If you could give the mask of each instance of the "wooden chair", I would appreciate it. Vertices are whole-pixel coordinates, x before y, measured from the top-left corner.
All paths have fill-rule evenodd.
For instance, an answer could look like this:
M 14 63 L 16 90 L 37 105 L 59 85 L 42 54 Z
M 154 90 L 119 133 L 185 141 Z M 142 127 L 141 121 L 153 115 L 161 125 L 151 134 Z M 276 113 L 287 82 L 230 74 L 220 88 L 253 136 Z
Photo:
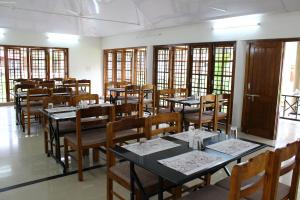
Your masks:
M 174 89 L 166 89 L 162 90 L 157 90 L 156 97 L 156 104 L 155 102 L 156 108 L 156 114 L 161 113 L 166 113 L 171 112 L 171 105 L 168 101 L 162 100 L 165 98 L 170 98 L 174 97 L 175 91 Z
M 156 87 L 152 84 L 145 84 L 147 85 L 143 85 L 141 89 L 141 100 L 143 108 L 144 111 L 148 112 L 153 115 L 154 115 L 156 111 L 155 110 L 155 105 Z
M 91 80 L 81 79 L 83 80 L 77 80 L 76 93 L 76 95 L 83 94 L 91 94 Z
M 51 103 L 52 103 L 54 107 L 66 106 L 71 104 L 71 98 L 68 96 L 53 96 L 49 97 L 45 97 L 43 100 L 43 107 L 44 109 L 48 108 L 48 104 Z M 49 123 L 48 119 L 45 115 L 43 119 L 44 140 L 44 146 L 45 152 L 48 156 L 50 155 L 49 148 L 49 144 L 50 142 L 51 153 L 53 153 L 53 147 L 52 138 L 48 136 L 50 136 Z M 68 120 L 66 121 L 61 121 L 60 124 L 59 130 L 60 136 L 62 136 L 66 133 L 75 132 L 76 130 L 76 125 L 73 120 Z
M 217 129 L 217 112 L 218 108 L 217 99 L 216 95 L 215 95 L 209 94 L 211 95 L 201 96 L 200 101 L 200 107 L 198 112 L 196 113 L 191 113 L 187 114 L 184 116 L 184 120 L 186 128 L 188 127 L 190 123 L 193 123 L 196 128 L 198 128 L 202 127 L 203 124 L 208 124 L 208 125 L 212 124 L 213 130 L 214 131 L 218 130 Z M 213 113 L 213 115 L 209 115 L 205 114 L 205 110 L 206 111 L 209 110 Z
M 296 141 L 284 147 L 276 149 L 274 152 L 270 152 L 271 158 L 269 162 L 269 166 L 268 170 L 270 171 L 271 177 L 269 181 L 268 186 L 266 189 L 268 192 L 268 196 L 264 199 L 271 200 L 275 199 L 278 200 L 288 199 L 295 200 L 297 199 L 297 189 L 299 185 L 299 178 L 300 156 L 299 152 L 300 145 L 300 141 Z M 292 177 L 291 186 L 289 186 L 279 182 L 279 178 L 285 174 L 292 171 L 293 171 Z M 225 179 L 215 184 L 224 189 L 229 190 L 230 186 L 230 178 L 225 178 Z M 250 199 L 249 197 L 246 199 L 257 200 L 262 199 L 262 192 L 260 191 L 252 195 Z M 242 184 L 243 187 L 256 181 L 262 177 L 257 176 Z
M 231 121 L 231 95 L 229 94 L 219 94 L 221 95 L 217 95 L 218 108 L 217 111 L 217 126 L 219 122 L 223 124 L 225 124 L 225 133 L 228 134 L 229 129 Z M 209 115 L 214 115 L 214 112 L 212 111 L 204 111 L 204 114 Z
M 287 199 L 292 200 L 296 200 L 298 192 L 299 184 L 300 157 L 300 140 L 289 144 L 285 147 L 276 149 L 273 155 L 273 161 L 272 182 L 270 188 L 270 199 L 275 199 L 280 200 Z M 279 178 L 284 175 L 292 171 L 292 177 L 290 186 L 288 186 L 279 182 Z
M 125 91 L 124 102 L 125 104 L 130 103 L 140 104 L 141 102 L 141 87 L 136 85 L 129 85 L 125 86 Z
M 115 105 L 114 107 L 112 119 L 114 121 L 119 121 L 125 119 L 137 119 L 141 117 L 140 106 L 137 104 L 122 104 L 120 105 Z M 136 134 L 141 130 L 137 129 L 128 129 L 123 131 L 120 133 L 124 139 L 126 135 L 127 140 L 136 139 Z
M 78 181 L 83 181 L 83 151 L 90 149 L 93 149 L 93 156 L 95 161 L 96 154 L 98 156 L 98 148 L 106 146 L 106 129 L 105 127 L 107 123 L 111 121 L 112 111 L 113 107 L 102 107 L 94 107 L 85 109 L 81 109 L 76 112 L 76 133 L 64 134 L 64 151 L 65 165 L 67 169 L 69 166 L 69 161 L 68 157 L 69 147 L 73 150 L 77 151 L 78 176 Z M 83 130 L 83 125 L 85 128 L 91 126 L 93 127 L 96 126 L 101 126 L 102 128 Z M 87 118 L 89 120 L 83 120 Z M 95 120 L 90 120 L 92 118 Z
M 271 160 L 270 152 L 268 150 L 267 152 L 260 154 L 246 162 L 238 164 L 233 167 L 232 174 L 230 178 L 230 187 L 229 191 L 223 188 L 214 185 L 210 185 L 200 189 L 198 191 L 190 193 L 190 194 L 183 198 L 183 200 L 209 199 L 226 200 L 252 199 L 257 193 L 261 193 L 261 199 L 268 200 L 268 193 L 269 181 L 272 175 L 270 169 L 269 164 Z M 252 178 L 256 178 L 255 182 Z M 259 176 L 257 175 L 263 174 L 263 175 Z M 255 177 L 259 177 L 258 179 Z
M 67 88 L 71 88 L 72 92 L 72 94 L 73 94 L 75 95 L 77 90 L 77 86 L 76 79 L 68 78 L 70 79 L 67 79 L 63 80 L 62 85 L 63 83 L 63 87 Z
M 105 82 L 104 87 L 104 102 L 109 102 L 110 100 L 110 95 L 109 88 L 113 88 L 117 86 L 116 85 L 114 81 L 108 81 L 110 82 Z
M 38 118 L 40 117 L 40 110 L 42 107 L 42 102 L 44 97 L 49 96 L 51 95 L 51 91 L 47 89 L 29 89 L 27 93 L 27 99 L 26 97 L 27 103 L 26 107 L 24 107 L 23 106 L 21 115 L 22 117 L 21 122 L 23 129 L 24 132 L 25 130 L 25 116 L 27 116 L 27 131 L 28 135 L 30 135 L 31 125 L 31 116 L 35 116 L 33 117 Z
M 123 187 L 130 191 L 131 187 L 130 182 L 130 170 L 128 161 L 117 163 L 115 156 L 111 149 L 114 148 L 116 144 L 120 143 L 124 143 L 128 141 L 127 136 L 123 137 L 121 133 L 129 129 L 142 129 L 141 133 L 136 133 L 136 139 L 143 137 L 145 137 L 147 131 L 146 126 L 147 121 L 146 118 L 130 119 L 131 118 L 109 123 L 108 122 L 107 129 L 107 175 L 107 199 L 112 200 L 114 195 L 120 199 L 126 199 L 113 190 L 113 182 L 117 182 L 119 184 Z M 147 193 L 153 193 L 159 189 L 158 180 L 157 176 L 135 165 L 135 170 L 144 188 Z M 140 191 L 136 189 L 135 193 L 136 195 L 136 199 L 141 199 L 141 195 Z
M 178 133 L 182 131 L 182 116 L 181 114 L 176 112 L 171 112 L 173 113 L 163 113 L 153 116 L 148 117 L 149 123 L 148 123 L 150 131 L 147 132 L 151 135 L 149 135 L 147 137 L 148 139 L 152 139 L 150 138 L 159 134 L 172 133 Z M 153 126 L 155 126 L 155 129 L 153 129 Z

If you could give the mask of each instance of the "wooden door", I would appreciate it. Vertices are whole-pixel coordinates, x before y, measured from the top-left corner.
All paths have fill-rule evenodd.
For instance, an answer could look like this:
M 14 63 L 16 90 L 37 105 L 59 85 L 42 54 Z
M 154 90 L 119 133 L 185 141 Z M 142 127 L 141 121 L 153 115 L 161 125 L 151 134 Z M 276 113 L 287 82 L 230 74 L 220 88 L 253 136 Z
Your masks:
M 246 133 L 270 139 L 275 139 L 276 137 L 278 114 L 279 92 L 281 76 L 281 72 L 283 49 L 283 42 L 279 41 L 262 41 L 260 42 L 252 42 L 248 45 L 246 73 L 245 78 L 245 82 L 243 108 L 242 130 Z

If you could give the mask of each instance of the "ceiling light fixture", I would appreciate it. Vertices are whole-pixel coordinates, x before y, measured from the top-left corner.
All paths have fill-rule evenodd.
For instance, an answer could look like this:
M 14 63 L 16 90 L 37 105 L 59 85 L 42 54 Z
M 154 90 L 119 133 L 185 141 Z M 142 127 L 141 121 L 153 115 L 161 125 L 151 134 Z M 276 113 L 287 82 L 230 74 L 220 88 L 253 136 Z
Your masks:
M 4 38 L 6 30 L 7 29 L 0 28 L 0 39 Z
M 209 7 L 209 8 L 214 10 L 223 12 L 227 12 L 227 10 L 225 9 L 223 9 L 215 7 Z
M 246 16 L 243 16 L 235 17 L 220 19 L 212 21 L 213 25 L 212 29 L 214 30 L 227 29 L 239 29 L 252 28 L 256 29 L 257 28 L 261 25 L 260 23 L 261 15 L 250 15 Z
M 74 44 L 78 43 L 80 36 L 76 35 L 65 34 L 55 33 L 46 33 L 49 42 L 58 43 L 63 43 Z

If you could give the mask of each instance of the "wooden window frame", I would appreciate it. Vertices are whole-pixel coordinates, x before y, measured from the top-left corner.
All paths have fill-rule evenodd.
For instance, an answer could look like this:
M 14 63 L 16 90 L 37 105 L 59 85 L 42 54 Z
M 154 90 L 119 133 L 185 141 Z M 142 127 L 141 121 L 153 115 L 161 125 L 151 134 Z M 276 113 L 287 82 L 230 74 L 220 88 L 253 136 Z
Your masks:
M 136 84 L 138 83 L 137 76 L 138 76 L 137 71 L 138 66 L 137 57 L 138 51 L 144 51 L 144 77 L 143 79 L 146 84 L 147 80 L 146 64 L 147 54 L 147 48 L 143 46 L 139 47 L 118 48 L 114 49 L 107 49 L 103 50 L 103 80 L 104 86 L 103 90 L 104 90 L 103 94 L 106 94 L 106 89 L 108 88 L 105 88 L 106 83 L 113 82 L 113 83 L 122 82 Z M 128 62 L 126 55 L 129 52 L 131 52 L 131 60 L 132 61 Z M 111 78 L 107 77 L 110 70 L 112 74 Z M 126 69 L 126 65 L 130 65 L 130 70 Z M 130 77 L 127 76 L 126 72 L 130 71 Z M 109 54 L 112 54 L 112 59 L 110 62 L 109 57 L 110 59 Z M 111 64 L 113 68 L 109 69 L 108 68 L 109 64 Z M 117 55 L 120 56 L 121 53 L 121 56 L 119 61 Z M 121 68 L 117 68 L 118 64 Z
M 224 42 L 220 42 L 202 43 L 192 43 L 180 44 L 164 45 L 160 45 L 154 46 L 153 51 L 153 83 L 157 86 L 158 61 L 157 59 L 159 49 L 170 49 L 169 60 L 169 80 L 167 88 L 174 89 L 173 80 L 173 76 L 174 72 L 173 71 L 174 53 L 173 49 L 177 46 L 188 46 L 188 59 L 186 87 L 188 90 L 188 94 L 191 95 L 192 93 L 192 78 L 193 58 L 193 54 L 192 49 L 198 47 L 209 47 L 209 56 L 207 76 L 207 89 L 206 93 L 209 94 L 213 93 L 213 88 L 215 61 L 214 48 L 221 46 L 229 46 L 233 47 L 232 73 L 231 76 L 231 87 L 230 91 L 231 97 L 231 104 L 233 103 L 234 89 L 235 72 L 236 54 L 236 41 L 228 41 Z M 232 104 L 231 107 L 232 109 Z M 231 115 L 230 118 L 231 120 Z
M 46 54 L 46 75 L 45 79 L 48 80 L 51 78 L 50 75 L 50 58 L 49 53 L 50 55 L 50 50 L 62 50 L 66 53 L 64 58 L 65 62 L 64 69 L 64 78 L 70 77 L 69 76 L 69 50 L 68 48 L 58 47 L 47 47 L 33 46 L 13 45 L 1 45 L 0 43 L 0 47 L 4 48 L 4 58 L 5 76 L 6 84 L 5 82 L 6 88 L 6 101 L 7 103 L 12 101 L 11 95 L 11 85 L 9 82 L 10 78 L 8 64 L 8 50 L 11 49 L 26 49 L 26 66 L 24 63 L 24 67 L 25 65 L 27 69 L 27 75 L 26 79 L 31 79 L 32 77 L 32 72 L 31 59 L 30 50 L 33 49 L 38 49 L 45 50 Z

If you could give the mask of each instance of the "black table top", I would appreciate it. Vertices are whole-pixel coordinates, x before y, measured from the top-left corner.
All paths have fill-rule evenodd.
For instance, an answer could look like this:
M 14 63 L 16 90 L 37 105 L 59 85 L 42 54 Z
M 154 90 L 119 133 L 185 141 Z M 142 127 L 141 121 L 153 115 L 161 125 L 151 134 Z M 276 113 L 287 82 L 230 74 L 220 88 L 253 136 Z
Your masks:
M 167 180 L 177 185 L 183 184 L 208 173 L 217 171 L 231 162 L 239 159 L 245 156 L 267 147 L 267 145 L 260 143 L 243 139 L 242 140 L 251 142 L 260 145 L 255 148 L 236 156 L 229 155 L 207 148 L 203 151 L 212 155 L 223 158 L 223 162 L 222 162 L 215 166 L 197 172 L 190 175 L 186 175 L 170 168 L 159 163 L 158 160 L 169 158 L 175 156 L 192 151 L 194 150 L 188 147 L 188 143 L 178 139 L 171 137 L 167 136 L 163 138 L 176 143 L 181 145 L 180 146 L 162 151 L 144 156 L 140 156 L 132 152 L 131 152 L 120 146 L 116 146 L 115 148 L 111 149 L 116 155 L 124 159 L 134 163 L 134 164 L 147 170 L 154 174 L 159 176 L 165 180 Z M 205 146 L 212 144 L 222 141 L 226 140 L 226 134 L 220 134 L 214 137 L 205 139 L 204 142 Z

